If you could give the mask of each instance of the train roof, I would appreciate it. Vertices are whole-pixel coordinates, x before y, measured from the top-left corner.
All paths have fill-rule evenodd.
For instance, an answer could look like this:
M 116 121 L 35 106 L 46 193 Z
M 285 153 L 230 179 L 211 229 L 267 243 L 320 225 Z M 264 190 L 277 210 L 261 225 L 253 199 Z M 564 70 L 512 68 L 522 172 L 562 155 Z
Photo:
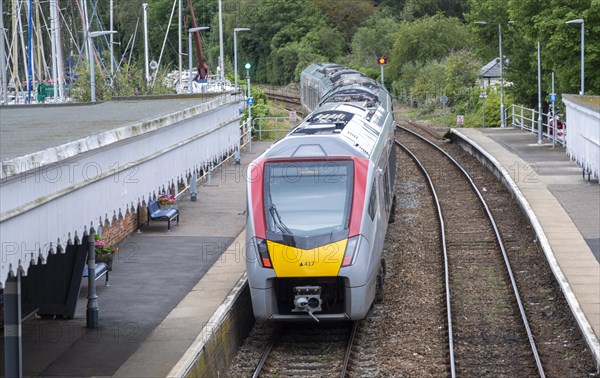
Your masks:
M 389 94 L 386 89 L 381 86 L 374 80 L 357 71 L 337 64 L 329 63 L 318 63 L 310 66 L 302 72 L 302 76 L 311 76 L 315 80 L 320 82 L 323 89 L 323 96 L 319 103 L 321 104 L 332 101 L 341 102 L 359 102 L 365 100 L 370 100 L 372 106 L 378 105 L 390 111 Z
M 378 111 L 350 103 L 333 103 L 324 104 L 311 114 L 284 138 L 267 151 L 266 158 L 279 157 L 283 158 L 300 157 L 308 157 L 312 153 L 316 157 L 348 155 L 367 157 L 371 155 L 381 133 L 382 123 L 369 121 Z

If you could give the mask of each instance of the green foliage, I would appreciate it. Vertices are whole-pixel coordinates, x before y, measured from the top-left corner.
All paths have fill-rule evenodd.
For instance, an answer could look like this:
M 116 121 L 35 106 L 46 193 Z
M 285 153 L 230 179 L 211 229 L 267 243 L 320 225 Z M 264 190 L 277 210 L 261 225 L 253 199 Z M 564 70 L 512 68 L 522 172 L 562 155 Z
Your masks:
M 366 24 L 365 22 L 375 11 L 372 0 L 338 0 L 334 1 L 328 0 L 312 0 L 317 8 L 325 15 L 328 25 L 342 33 L 345 41 L 350 42 L 358 27 Z
M 451 52 L 444 61 L 444 93 L 449 99 L 448 105 L 461 104 L 465 104 L 468 106 L 471 99 L 472 90 L 478 78 L 477 74 L 482 64 L 474 55 L 473 50 L 464 49 Z
M 289 80 L 295 77 L 289 73 L 295 71 L 296 63 L 291 70 L 292 64 L 287 64 L 283 67 L 277 66 L 277 62 L 289 62 L 294 56 L 299 59 L 298 46 L 290 48 L 286 45 L 300 42 L 310 31 L 319 29 L 325 26 L 325 19 L 319 10 L 308 0 L 291 1 L 287 0 L 265 0 L 255 4 L 250 10 L 246 21 L 251 30 L 242 42 L 242 49 L 248 52 L 250 60 L 254 63 L 255 71 L 255 80 L 265 83 L 279 83 L 282 78 Z M 281 52 L 276 51 L 282 48 L 286 49 Z
M 425 17 L 416 21 L 411 23 L 405 22 L 401 23 L 395 40 L 393 50 L 390 56 L 390 67 L 391 77 L 395 79 L 399 77 L 403 66 L 408 63 L 417 61 L 424 62 L 435 60 L 439 61 L 446 57 L 450 51 L 471 47 L 472 43 L 472 38 L 468 29 L 457 18 L 447 18 L 439 14 L 431 17 Z
M 352 52 L 350 58 L 352 63 L 358 65 L 365 67 L 374 66 L 378 57 L 390 55 L 398 26 L 397 22 L 392 15 L 386 8 L 376 12 L 366 21 L 365 26 L 358 28 L 357 32 L 355 33 L 351 43 Z
M 345 46 L 343 35 L 341 32 L 328 26 L 322 26 L 321 28 L 311 31 L 302 39 L 301 43 L 305 51 L 301 52 L 311 52 L 325 57 L 329 61 L 334 61 L 340 58 L 344 54 Z
M 165 75 L 164 71 L 159 72 L 154 84 L 150 86 L 146 83 L 144 70 L 136 65 L 123 65 L 119 70 L 115 71 L 115 75 L 111 82 L 108 72 L 104 72 L 97 67 L 95 69 L 95 92 L 97 101 L 106 101 L 115 97 L 173 93 L 173 89 L 169 88 L 165 83 L 164 79 Z M 91 99 L 91 86 L 89 65 L 86 61 L 77 68 L 78 79 L 74 81 L 72 91 L 75 102 L 89 102 Z M 106 75 L 104 78 L 103 73 Z
M 468 7 L 465 1 L 461 0 L 448 0 L 444 1 L 434 0 L 407 0 L 403 6 L 401 14 L 403 19 L 408 21 L 412 21 L 419 18 L 441 14 L 447 17 L 451 17 L 462 18 L 464 13 L 467 11 Z
M 269 70 L 271 73 L 268 82 L 275 85 L 284 85 L 290 82 L 293 82 L 295 78 L 295 70 L 299 60 L 299 53 L 300 47 L 299 43 L 291 43 L 271 52 L 269 64 Z
M 491 86 L 487 88 L 487 98 L 485 98 L 485 127 L 501 127 L 500 106 L 500 90 L 499 86 Z M 476 106 L 477 108 L 476 113 L 479 117 L 479 126 L 481 126 L 483 109 L 482 104 L 483 99 L 478 97 Z M 514 101 L 509 93 L 504 92 L 505 114 L 507 109 L 506 104 L 510 104 Z
M 256 86 L 251 86 L 251 94 L 254 99 L 254 104 L 251 110 L 251 114 L 253 121 L 254 128 L 257 129 L 261 126 L 261 121 L 256 119 L 260 118 L 269 117 L 270 115 L 270 109 L 267 103 L 267 96 L 261 89 Z M 248 107 L 243 111 L 241 123 L 247 122 L 248 117 Z
M 403 100 L 412 96 L 434 113 L 439 110 L 439 95 L 446 94 L 454 111 L 467 112 L 479 109 L 476 72 L 485 63 L 499 56 L 499 23 L 502 31 L 503 55 L 508 63 L 504 68 L 507 98 L 529 107 L 537 107 L 537 40 L 542 44 L 542 88 L 544 100 L 550 90 L 551 72 L 555 73 L 556 93 L 578 93 L 580 84 L 580 25 L 567 25 L 564 21 L 580 18 L 585 19 L 585 86 L 587 94 L 600 94 L 600 0 L 336 0 L 222 0 L 225 72 L 233 79 L 233 27 L 250 27 L 251 31 L 238 34 L 238 62 L 252 61 L 252 81 L 282 85 L 298 80 L 301 71 L 311 63 L 328 61 L 341 63 L 354 68 L 378 80 L 380 72 L 375 60 L 378 56 L 387 55 L 390 63 L 385 67 L 386 84 Z M 107 85 L 98 67 L 96 71 L 96 90 L 99 101 L 118 96 L 167 92 L 159 78 L 151 89 L 146 86 L 141 67 L 144 59 L 142 3 L 148 2 L 149 45 L 150 59 L 158 61 L 174 2 L 170 0 L 130 0 L 114 2 L 115 56 L 123 64 L 131 60 L 131 68 L 122 64 L 111 86 Z M 211 74 L 215 74 L 219 55 L 218 0 L 195 1 L 194 8 L 198 26 L 210 26 L 212 30 L 202 33 L 204 53 Z M 64 51 L 82 54 L 78 50 L 84 43 L 77 1 L 63 3 L 62 16 L 70 29 L 63 28 Z M 176 12 L 170 26 L 159 75 L 178 62 L 178 18 Z M 92 30 L 108 30 L 109 1 L 96 1 L 88 4 Z M 75 67 L 79 78 L 74 89 L 78 101 L 89 99 L 89 74 L 85 62 Z M 188 1 L 183 0 L 183 53 L 187 54 L 187 30 L 191 25 Z M 11 23 L 11 1 L 3 1 L 2 15 L 7 26 Z M 94 39 L 97 46 L 108 48 L 104 37 Z M 48 15 L 49 3 L 41 1 L 42 13 Z M 16 70 L 23 81 L 25 68 L 21 64 Z M 488 99 L 486 108 L 495 106 L 493 93 Z M 50 44 L 46 44 L 42 53 L 50 56 Z M 476 25 L 473 21 L 486 21 L 489 25 Z M 187 70 L 187 55 L 182 63 Z
M 551 87 L 551 73 L 555 71 L 555 92 L 560 93 L 578 93 L 580 86 L 580 24 L 568 25 L 566 21 L 583 17 L 585 21 L 585 86 L 587 94 L 598 94 L 600 90 L 600 75 L 597 67 L 600 67 L 600 0 L 553 0 L 542 2 L 538 0 L 510 0 L 508 4 L 508 16 L 515 24 L 503 28 L 503 38 L 504 55 L 510 58 L 506 76 L 513 84 L 512 90 L 517 101 L 529 107 L 537 107 L 537 40 L 541 43 L 542 91 L 548 93 Z
M 482 100 L 485 104 L 485 127 L 500 127 L 500 98 L 499 91 L 492 87 L 488 87 L 487 94 L 487 98 L 483 99 L 479 98 L 479 101 L 477 105 L 477 113 L 482 120 L 482 113 L 484 110 L 482 106 Z M 481 120 L 480 123 L 481 126 Z
M 419 102 L 419 104 L 427 109 L 432 109 L 439 106 L 439 98 L 443 93 L 443 86 L 445 74 L 444 66 L 440 63 L 432 60 L 427 63 L 416 72 L 412 93 L 412 97 Z

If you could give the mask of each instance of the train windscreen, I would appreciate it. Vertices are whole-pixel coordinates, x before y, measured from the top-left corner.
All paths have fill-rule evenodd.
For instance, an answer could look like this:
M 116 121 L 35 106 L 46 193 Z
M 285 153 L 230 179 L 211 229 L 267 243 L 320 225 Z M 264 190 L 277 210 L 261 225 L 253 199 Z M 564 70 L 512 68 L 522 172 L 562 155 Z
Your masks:
M 264 197 L 266 223 L 268 231 L 286 235 L 307 237 L 320 235 L 348 229 L 353 188 L 353 161 L 304 161 L 302 162 L 273 162 L 265 164 Z

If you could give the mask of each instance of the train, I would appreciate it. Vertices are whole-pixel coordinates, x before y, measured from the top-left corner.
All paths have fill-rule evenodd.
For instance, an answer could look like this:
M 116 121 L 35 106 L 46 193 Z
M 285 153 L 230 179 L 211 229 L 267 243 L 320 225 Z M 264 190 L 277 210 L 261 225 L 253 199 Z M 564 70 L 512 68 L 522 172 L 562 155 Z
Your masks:
M 374 304 L 382 300 L 386 266 L 382 251 L 388 224 L 395 220 L 396 199 L 394 192 L 397 159 L 394 144 L 394 123 L 391 96 L 384 86 L 357 71 L 332 63 L 318 63 L 308 67 L 301 73 L 301 104 L 309 113 L 303 121 L 251 163 L 248 168 L 246 242 L 246 267 L 254 316 L 257 321 L 330 321 L 359 320 L 365 318 Z

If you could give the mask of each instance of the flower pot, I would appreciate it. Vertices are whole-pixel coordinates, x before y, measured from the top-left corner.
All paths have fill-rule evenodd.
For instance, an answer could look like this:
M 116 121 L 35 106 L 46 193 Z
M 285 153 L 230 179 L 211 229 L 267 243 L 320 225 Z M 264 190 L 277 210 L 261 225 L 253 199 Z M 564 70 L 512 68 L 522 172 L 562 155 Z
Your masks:
M 102 262 L 107 264 L 109 272 L 110 271 L 112 271 L 113 254 L 95 254 L 95 259 L 96 263 L 98 263 Z

